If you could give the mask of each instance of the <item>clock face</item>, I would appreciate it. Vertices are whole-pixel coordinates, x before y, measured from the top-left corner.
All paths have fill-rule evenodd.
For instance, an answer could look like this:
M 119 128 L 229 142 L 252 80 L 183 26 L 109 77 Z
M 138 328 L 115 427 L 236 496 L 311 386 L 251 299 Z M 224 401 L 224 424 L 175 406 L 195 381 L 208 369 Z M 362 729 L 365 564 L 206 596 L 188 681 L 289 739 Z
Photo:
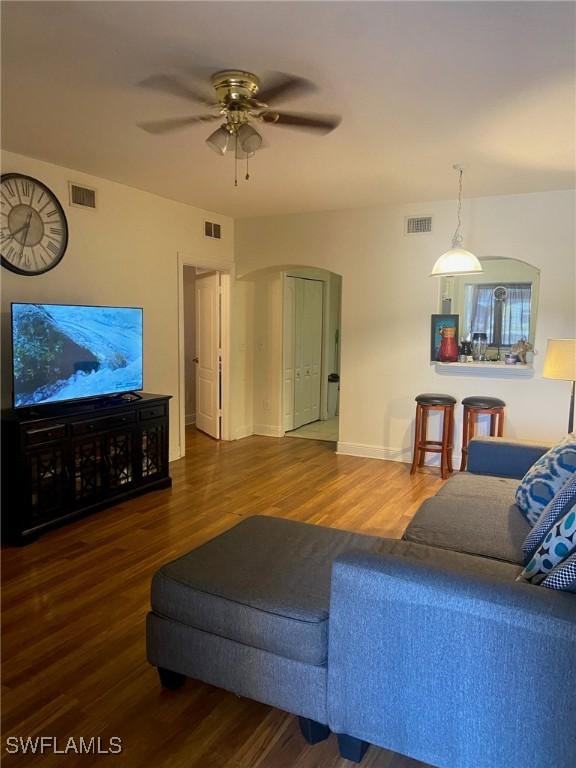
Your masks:
M 68 230 L 66 218 L 62 207 L 54 194 L 41 182 L 33 178 L 20 174 L 11 173 L 1 175 L 0 186 L 0 249 L 2 265 L 13 272 L 23 275 L 36 275 L 44 273 L 56 266 L 64 255 L 68 240 Z

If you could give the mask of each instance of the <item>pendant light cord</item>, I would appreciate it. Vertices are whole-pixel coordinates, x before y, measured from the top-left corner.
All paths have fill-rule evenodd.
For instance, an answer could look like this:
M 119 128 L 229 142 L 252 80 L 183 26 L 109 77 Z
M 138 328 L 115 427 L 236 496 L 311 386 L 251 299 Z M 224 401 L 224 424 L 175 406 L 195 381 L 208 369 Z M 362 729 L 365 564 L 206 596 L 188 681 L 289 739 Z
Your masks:
M 459 170 L 459 187 L 457 211 L 457 227 L 454 234 L 452 242 L 452 248 L 457 248 L 462 244 L 463 238 L 461 234 L 462 219 L 461 221 L 462 204 L 463 178 L 463 171 L 461 167 Z

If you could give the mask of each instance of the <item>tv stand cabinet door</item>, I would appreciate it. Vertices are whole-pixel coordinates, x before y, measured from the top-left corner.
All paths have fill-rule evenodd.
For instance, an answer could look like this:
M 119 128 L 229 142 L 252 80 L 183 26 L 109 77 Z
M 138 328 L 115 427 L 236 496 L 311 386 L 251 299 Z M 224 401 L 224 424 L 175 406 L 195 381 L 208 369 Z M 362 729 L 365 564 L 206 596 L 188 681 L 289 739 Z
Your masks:
M 135 440 L 136 434 L 134 429 L 112 430 L 105 435 L 105 445 L 104 460 L 106 465 L 107 487 L 107 494 L 111 497 L 126 491 L 136 484 L 136 459 Z
M 72 442 L 72 470 L 73 478 L 72 485 L 73 503 L 76 508 L 82 508 L 89 504 L 97 502 L 105 496 L 106 473 L 105 450 L 105 435 L 90 435 Z
M 47 444 L 41 448 L 27 451 L 24 456 L 27 481 L 25 485 L 26 501 L 25 507 L 28 511 L 27 519 L 14 521 L 14 527 L 20 532 L 29 529 L 58 518 L 69 509 L 70 499 L 70 480 L 68 464 L 67 446 L 66 442 Z M 10 514 L 15 515 L 18 511 L 13 509 Z
M 142 483 L 150 482 L 168 476 L 169 469 L 168 464 L 168 419 L 154 421 L 142 422 L 140 426 L 141 472 Z

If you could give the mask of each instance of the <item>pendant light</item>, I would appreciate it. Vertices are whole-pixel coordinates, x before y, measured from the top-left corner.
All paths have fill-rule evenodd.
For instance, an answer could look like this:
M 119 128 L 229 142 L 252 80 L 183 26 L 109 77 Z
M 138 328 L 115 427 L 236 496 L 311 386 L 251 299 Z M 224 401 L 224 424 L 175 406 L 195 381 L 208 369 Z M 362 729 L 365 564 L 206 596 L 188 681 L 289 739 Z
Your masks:
M 454 164 L 453 168 L 459 172 L 459 188 L 457 212 L 457 227 L 452 240 L 452 247 L 437 259 L 430 276 L 450 276 L 460 274 L 468 274 L 482 272 L 483 270 L 480 262 L 476 256 L 462 247 L 461 220 L 462 202 L 463 174 L 463 167 Z

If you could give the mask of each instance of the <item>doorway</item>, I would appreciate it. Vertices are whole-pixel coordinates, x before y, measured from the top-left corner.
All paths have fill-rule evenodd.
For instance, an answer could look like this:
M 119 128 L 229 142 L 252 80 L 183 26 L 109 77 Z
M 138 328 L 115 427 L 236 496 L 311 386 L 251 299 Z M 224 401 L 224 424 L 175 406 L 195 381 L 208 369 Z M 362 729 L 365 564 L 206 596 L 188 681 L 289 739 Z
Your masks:
M 229 311 L 230 273 L 205 266 L 196 266 L 180 256 L 179 273 L 180 383 L 180 454 L 185 455 L 186 429 L 198 429 L 216 440 L 229 438 L 229 364 Z
M 305 269 L 286 273 L 284 277 L 283 311 L 283 427 L 286 436 L 338 442 L 338 427 L 340 342 L 341 277 L 318 269 L 308 276 Z
M 216 439 L 221 439 L 222 395 L 221 291 L 221 276 L 219 272 L 184 266 L 184 277 L 185 391 L 186 426 L 194 425 L 201 431 Z

